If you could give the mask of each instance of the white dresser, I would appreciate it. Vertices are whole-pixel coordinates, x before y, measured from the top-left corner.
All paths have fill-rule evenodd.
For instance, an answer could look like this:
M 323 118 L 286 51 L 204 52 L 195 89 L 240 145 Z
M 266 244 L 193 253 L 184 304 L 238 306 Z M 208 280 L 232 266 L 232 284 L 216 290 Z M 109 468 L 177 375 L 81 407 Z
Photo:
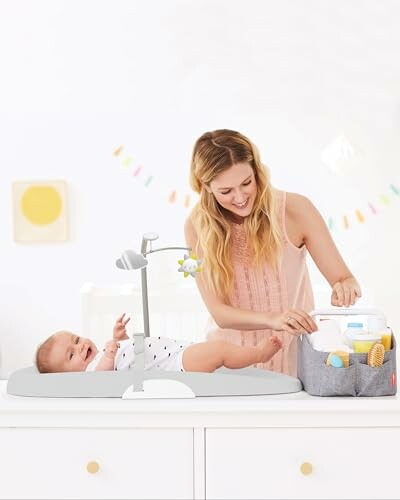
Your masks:
M 188 400 L 52 399 L 18 398 L 6 394 L 6 384 L 1 383 L 0 420 L 0 499 L 112 499 L 318 499 L 400 499 L 400 399 L 395 397 L 371 398 L 314 398 L 304 393 L 282 396 L 230 398 L 201 398 Z

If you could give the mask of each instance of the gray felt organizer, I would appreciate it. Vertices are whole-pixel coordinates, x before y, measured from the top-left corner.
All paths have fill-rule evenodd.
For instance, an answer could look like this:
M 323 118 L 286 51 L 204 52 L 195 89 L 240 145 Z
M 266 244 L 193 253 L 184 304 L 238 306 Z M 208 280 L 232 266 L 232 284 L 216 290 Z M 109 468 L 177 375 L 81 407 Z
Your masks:
M 298 338 L 298 377 L 301 381 L 306 392 L 315 396 L 367 396 L 371 397 L 395 395 L 397 391 L 396 356 L 396 341 L 392 333 L 392 349 L 385 352 L 384 361 L 382 367 L 370 367 L 367 363 L 367 353 L 349 353 L 349 368 L 339 368 L 328 366 L 326 362 L 329 352 L 318 351 L 314 349 L 307 334 Z

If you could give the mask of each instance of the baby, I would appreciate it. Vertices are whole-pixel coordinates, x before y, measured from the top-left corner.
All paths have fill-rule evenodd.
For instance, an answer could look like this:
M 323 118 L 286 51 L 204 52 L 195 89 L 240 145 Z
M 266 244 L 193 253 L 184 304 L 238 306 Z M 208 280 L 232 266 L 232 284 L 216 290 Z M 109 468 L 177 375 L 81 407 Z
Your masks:
M 174 371 L 212 372 L 223 366 L 230 368 L 243 368 L 254 364 L 267 362 L 281 349 L 282 344 L 279 338 L 274 335 L 254 347 L 244 346 L 239 346 L 223 341 L 214 341 L 199 343 L 192 343 L 180 341 L 164 337 L 146 337 L 144 343 L 145 369 L 156 369 Z M 118 370 L 131 368 L 135 363 L 134 340 L 127 335 L 126 326 L 130 318 L 125 318 L 125 312 L 117 320 L 113 329 L 113 339 L 107 342 L 102 352 L 99 352 L 96 346 L 91 340 L 66 331 L 56 332 L 40 345 L 36 354 L 36 365 L 40 373 Z

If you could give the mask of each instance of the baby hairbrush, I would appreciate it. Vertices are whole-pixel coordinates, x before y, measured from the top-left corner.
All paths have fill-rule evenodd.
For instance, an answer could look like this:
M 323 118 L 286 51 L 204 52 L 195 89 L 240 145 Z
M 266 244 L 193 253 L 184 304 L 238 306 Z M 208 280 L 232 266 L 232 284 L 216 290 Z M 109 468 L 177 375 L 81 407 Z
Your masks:
M 385 350 L 383 344 L 379 343 L 374 343 L 368 352 L 367 359 L 367 364 L 371 367 L 378 367 L 382 366 L 384 360 Z

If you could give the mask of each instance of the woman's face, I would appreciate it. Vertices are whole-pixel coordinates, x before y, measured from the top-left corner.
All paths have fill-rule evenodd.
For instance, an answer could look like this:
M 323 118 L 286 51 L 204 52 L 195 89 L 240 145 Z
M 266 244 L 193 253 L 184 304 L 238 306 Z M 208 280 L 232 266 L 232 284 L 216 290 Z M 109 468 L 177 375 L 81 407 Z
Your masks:
M 206 188 L 209 192 L 213 194 L 219 205 L 233 214 L 236 220 L 241 221 L 241 218 L 248 216 L 251 212 L 253 207 L 257 192 L 257 188 L 253 170 L 250 163 L 245 162 L 241 163 L 237 163 L 214 178 Z

